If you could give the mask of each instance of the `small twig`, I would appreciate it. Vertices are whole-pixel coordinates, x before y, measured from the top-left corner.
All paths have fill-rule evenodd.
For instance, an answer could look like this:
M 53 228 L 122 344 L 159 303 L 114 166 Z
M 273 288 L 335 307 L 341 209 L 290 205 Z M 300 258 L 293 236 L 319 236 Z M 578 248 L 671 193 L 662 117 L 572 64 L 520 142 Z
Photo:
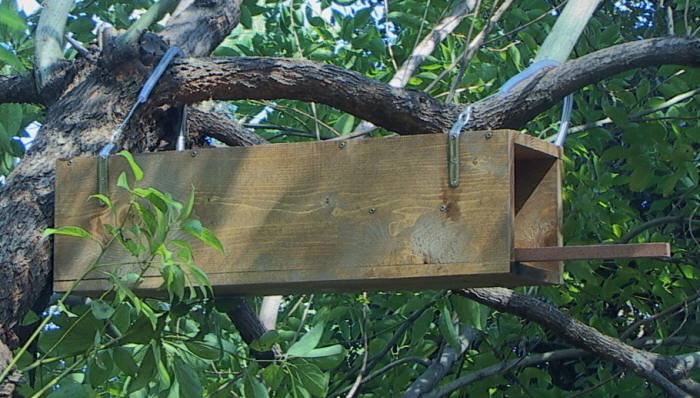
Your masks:
M 407 363 L 417 363 L 425 367 L 431 366 L 431 361 L 422 357 L 406 357 L 395 361 L 388 364 L 372 373 L 363 379 L 365 383 L 370 381 L 377 377 L 402 364 Z M 344 393 L 350 390 L 353 386 L 348 386 L 334 395 L 339 395 Z
M 527 367 L 546 362 L 557 361 L 588 355 L 587 351 L 580 349 L 564 349 L 562 350 L 532 355 L 502 362 L 479 370 L 454 380 L 431 392 L 423 395 L 423 398 L 435 398 L 447 396 L 452 392 L 480 380 L 493 375 L 505 373 L 513 369 Z
M 92 60 L 90 56 L 89 52 L 79 41 L 75 40 L 72 36 L 72 32 L 69 32 L 64 35 L 64 37 L 67 41 L 77 52 L 83 56 Z
M 279 110 L 285 110 L 296 113 L 305 117 L 311 120 L 312 122 L 317 123 L 323 126 L 335 135 L 340 137 L 342 134 L 334 128 L 321 120 L 307 113 L 296 108 L 286 106 L 273 103 L 266 104 L 274 109 Z
M 686 217 L 680 216 L 671 216 L 667 217 L 663 217 L 657 218 L 641 224 L 632 229 L 627 233 L 618 239 L 616 243 L 627 243 L 635 237 L 646 230 L 657 226 L 666 224 L 675 223 L 680 223 L 684 221 Z
M 500 19 L 505 12 L 510 6 L 514 0 L 505 0 L 496 10 L 492 16 L 489 19 L 486 25 L 478 35 L 469 44 L 465 52 L 460 57 L 458 61 L 460 68 L 457 77 L 452 83 L 446 102 L 452 102 L 456 88 L 461 85 L 464 74 L 477 50 L 482 46 L 487 36 L 493 27 Z
M 623 332 L 619 337 L 621 340 L 626 338 L 630 336 L 636 329 L 642 325 L 664 317 L 677 311 L 688 304 L 700 298 L 700 293 L 696 293 L 696 294 L 656 314 L 647 318 L 638 321 L 634 323 Z
M 365 374 L 367 367 L 368 355 L 369 351 L 368 344 L 368 335 L 367 328 L 368 324 L 367 319 L 367 293 L 363 291 L 363 297 L 364 301 L 362 309 L 363 321 L 362 327 L 363 339 L 363 360 L 362 365 L 359 371 L 355 381 L 352 386 L 350 390 L 346 396 L 348 398 L 353 398 L 359 389 L 363 379 L 363 375 Z
M 608 383 L 615 379 L 620 377 L 623 373 L 623 371 L 618 371 L 617 373 L 602 381 L 590 387 L 578 392 L 571 395 L 567 396 L 567 398 L 573 398 L 583 396 L 598 389 Z
M 289 127 L 276 125 L 264 124 L 254 124 L 246 123 L 242 126 L 249 128 L 255 129 L 259 129 L 276 130 L 281 132 L 281 135 L 299 136 L 300 137 L 314 138 L 318 137 L 314 133 L 305 130 Z M 331 138 L 325 136 L 321 136 L 321 139 L 335 139 L 336 137 Z
M 662 103 L 652 108 L 647 109 L 629 116 L 629 121 L 652 120 L 650 119 L 640 119 L 644 116 L 670 107 L 678 103 L 690 98 L 700 93 L 700 88 L 696 88 L 696 89 L 677 95 Z M 601 119 L 597 121 L 573 127 L 569 130 L 569 134 L 579 133 L 594 128 L 599 128 L 614 122 L 611 118 L 607 117 L 608 118 Z
M 486 37 L 492 28 L 498 21 L 506 10 L 512 3 L 512 0 L 505 0 L 489 19 L 486 25 L 468 45 L 462 53 L 452 65 L 444 70 L 437 78 L 426 87 L 424 91 L 428 92 L 435 85 L 448 73 L 458 65 L 470 64 L 471 59 L 484 42 Z M 451 102 L 452 99 L 449 95 L 446 102 Z

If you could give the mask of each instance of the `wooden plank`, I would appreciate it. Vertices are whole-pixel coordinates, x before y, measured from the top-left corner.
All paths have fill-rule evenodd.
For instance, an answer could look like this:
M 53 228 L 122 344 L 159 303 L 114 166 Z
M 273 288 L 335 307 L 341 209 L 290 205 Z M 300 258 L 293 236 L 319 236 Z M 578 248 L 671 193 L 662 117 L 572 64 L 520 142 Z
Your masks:
M 446 136 L 422 135 L 381 139 L 270 145 L 247 148 L 208 149 L 182 153 L 167 152 L 135 156 L 147 175 L 139 186 L 157 188 L 183 201 L 193 185 L 196 190 L 195 216 L 218 236 L 226 250 L 225 256 L 191 239 L 196 262 L 210 277 L 219 291 L 264 294 L 293 292 L 301 286 L 308 291 L 340 291 L 345 286 L 362 286 L 363 290 L 389 290 L 446 287 L 450 281 L 466 286 L 518 283 L 522 278 L 511 275 L 510 258 L 512 244 L 511 167 L 509 163 L 512 140 L 512 131 L 495 131 L 487 138 L 484 132 L 466 132 L 461 141 L 461 185 L 455 189 L 448 186 Z M 84 199 L 96 192 L 96 160 L 92 158 L 58 162 L 55 225 L 82 226 L 103 241 L 108 238 L 104 224 L 116 224 L 126 216 L 126 193 L 113 188 L 110 196 L 118 205 L 118 220 L 112 220 L 107 209 Z M 59 235 L 55 240 L 55 289 L 61 291 L 80 275 L 99 254 L 99 245 Z M 109 158 L 110 186 L 114 187 L 118 174 L 128 166 L 120 157 Z M 102 258 L 108 262 L 123 262 L 127 258 L 124 250 L 111 249 Z M 149 290 L 160 284 L 155 269 L 140 287 Z M 103 274 L 88 275 L 84 292 L 98 286 Z M 126 265 L 112 268 L 119 274 L 134 272 L 134 268 Z
M 529 248 L 515 248 L 513 252 L 514 261 L 529 262 L 552 261 L 587 260 L 604 259 L 641 258 L 662 258 L 670 256 L 670 247 L 669 243 L 645 243 L 643 244 L 620 244 L 577 246 L 551 247 Z
M 533 248 L 561 246 L 563 241 L 561 231 L 561 227 L 563 219 L 563 208 L 561 198 L 561 161 L 550 163 L 551 158 L 544 160 L 550 165 L 533 189 L 527 196 L 521 195 L 518 189 L 523 189 L 523 182 L 519 178 L 530 182 L 529 170 L 538 168 L 537 165 L 530 167 L 532 160 L 520 161 L 516 157 L 515 166 L 516 181 L 514 185 L 515 208 L 514 225 L 515 234 L 514 241 L 514 248 Z M 561 275 L 563 270 L 563 263 L 558 261 L 538 262 L 535 266 L 555 271 Z M 519 208 L 516 204 L 519 197 L 524 199 Z

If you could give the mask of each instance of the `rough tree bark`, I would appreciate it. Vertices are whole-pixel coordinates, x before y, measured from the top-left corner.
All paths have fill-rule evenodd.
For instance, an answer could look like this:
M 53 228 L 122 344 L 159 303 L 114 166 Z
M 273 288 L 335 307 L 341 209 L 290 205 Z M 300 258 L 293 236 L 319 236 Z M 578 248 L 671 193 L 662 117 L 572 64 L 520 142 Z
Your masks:
M 61 79 L 54 79 L 50 88 L 61 95 L 45 95 L 29 88 L 34 84 L 33 76 L 5 79 L 0 83 L 11 82 L 13 90 L 0 89 L 3 94 L 0 101 L 36 102 L 48 105 L 45 122 L 31 148 L 16 169 L 8 176 L 6 185 L 0 192 L 0 228 L 3 232 L 3 243 L 0 249 L 0 354 L 20 343 L 16 327 L 31 306 L 42 309 L 51 292 L 51 240 L 41 237 L 42 230 L 52 225 L 54 193 L 54 164 L 57 159 L 97 153 L 109 140 L 112 131 L 121 121 L 137 97 L 140 89 L 160 56 L 169 45 L 182 47 L 190 57 L 208 56 L 238 23 L 239 1 L 216 0 L 203 2 L 195 0 L 179 17 L 175 16 L 161 34 L 169 43 L 150 35 L 143 36 L 137 47 L 121 46 L 115 41 L 103 48 L 103 53 L 97 63 L 78 62 L 63 66 Z M 134 152 L 151 150 L 158 147 L 161 137 L 167 136 L 167 107 L 146 106 L 139 111 L 118 145 Z M 123 56 L 127 53 L 140 56 Z
M 97 63 L 82 61 L 62 64 L 49 89 L 36 92 L 32 75 L 0 79 L 0 102 L 34 102 L 47 105 L 46 120 L 32 148 L 10 176 L 0 194 L 0 229 L 3 233 L 3 244 L 0 248 L 0 371 L 8 354 L 6 345 L 12 347 L 20 341 L 15 330 L 23 315 L 32 306 L 42 307 L 40 298 L 49 296 L 51 277 L 51 241 L 41 237 L 41 232 L 52 224 L 54 163 L 57 159 L 97 153 L 108 141 L 111 133 L 128 111 L 157 59 L 168 45 L 180 46 L 192 58 L 180 60 L 166 73 L 148 105 L 140 110 L 119 142 L 119 146 L 135 152 L 154 150 L 167 138 L 169 108 L 175 105 L 190 104 L 207 99 L 300 99 L 331 105 L 375 124 L 403 134 L 442 133 L 450 128 L 463 106 L 442 103 L 425 94 L 392 87 L 338 67 L 302 60 L 247 58 L 195 58 L 207 56 L 237 23 L 240 0 L 194 0 L 174 17 L 160 36 L 144 34 L 138 47 L 121 48 L 116 41 L 106 48 Z M 700 65 L 700 39 L 669 37 L 622 44 L 570 61 L 559 67 L 542 71 L 504 95 L 494 95 L 476 103 L 470 128 L 518 128 L 574 90 L 619 72 L 640 67 L 670 63 L 694 66 Z M 206 134 L 204 126 L 215 125 L 221 139 L 233 144 L 254 144 L 261 143 L 229 120 L 203 112 L 192 112 L 193 133 Z M 495 298 L 483 302 L 502 310 Z M 119 56 L 124 50 L 130 57 Z M 479 301 L 476 291 L 471 296 Z M 644 355 L 644 360 L 657 360 Z

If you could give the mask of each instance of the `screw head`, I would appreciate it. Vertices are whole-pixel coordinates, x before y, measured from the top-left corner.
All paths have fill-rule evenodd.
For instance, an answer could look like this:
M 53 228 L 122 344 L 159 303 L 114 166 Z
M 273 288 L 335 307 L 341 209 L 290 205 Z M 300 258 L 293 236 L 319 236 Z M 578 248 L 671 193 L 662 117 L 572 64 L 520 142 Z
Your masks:
M 492 138 L 493 134 L 493 133 L 489 131 L 490 132 L 486 132 L 484 136 L 485 136 L 485 140 L 486 138 L 487 140 L 491 138 Z
M 345 141 L 342 141 L 338 143 L 338 147 L 341 148 L 345 148 L 347 144 Z
M 190 153 L 192 157 L 196 157 L 198 154 L 198 152 L 196 151 L 191 151 L 191 153 Z
M 446 212 L 448 210 L 448 206 L 443 204 L 443 205 L 440 206 L 440 211 L 442 212 Z
M 374 214 L 376 213 L 376 209 L 374 208 L 370 208 L 368 211 L 369 214 Z
M 72 160 L 69 160 L 65 163 L 69 166 L 73 165 L 72 164 Z

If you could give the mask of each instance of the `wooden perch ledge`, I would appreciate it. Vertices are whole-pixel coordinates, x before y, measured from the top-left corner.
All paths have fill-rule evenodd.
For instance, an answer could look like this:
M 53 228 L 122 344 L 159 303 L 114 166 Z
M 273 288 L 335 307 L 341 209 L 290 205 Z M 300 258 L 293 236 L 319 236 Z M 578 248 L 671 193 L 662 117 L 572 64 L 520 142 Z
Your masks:
M 598 245 L 575 246 L 528 248 L 515 248 L 513 251 L 513 260 L 521 262 L 536 262 L 559 261 L 586 260 L 633 258 L 659 258 L 670 257 L 670 247 L 669 243 L 647 243 L 645 244 L 620 244 Z

